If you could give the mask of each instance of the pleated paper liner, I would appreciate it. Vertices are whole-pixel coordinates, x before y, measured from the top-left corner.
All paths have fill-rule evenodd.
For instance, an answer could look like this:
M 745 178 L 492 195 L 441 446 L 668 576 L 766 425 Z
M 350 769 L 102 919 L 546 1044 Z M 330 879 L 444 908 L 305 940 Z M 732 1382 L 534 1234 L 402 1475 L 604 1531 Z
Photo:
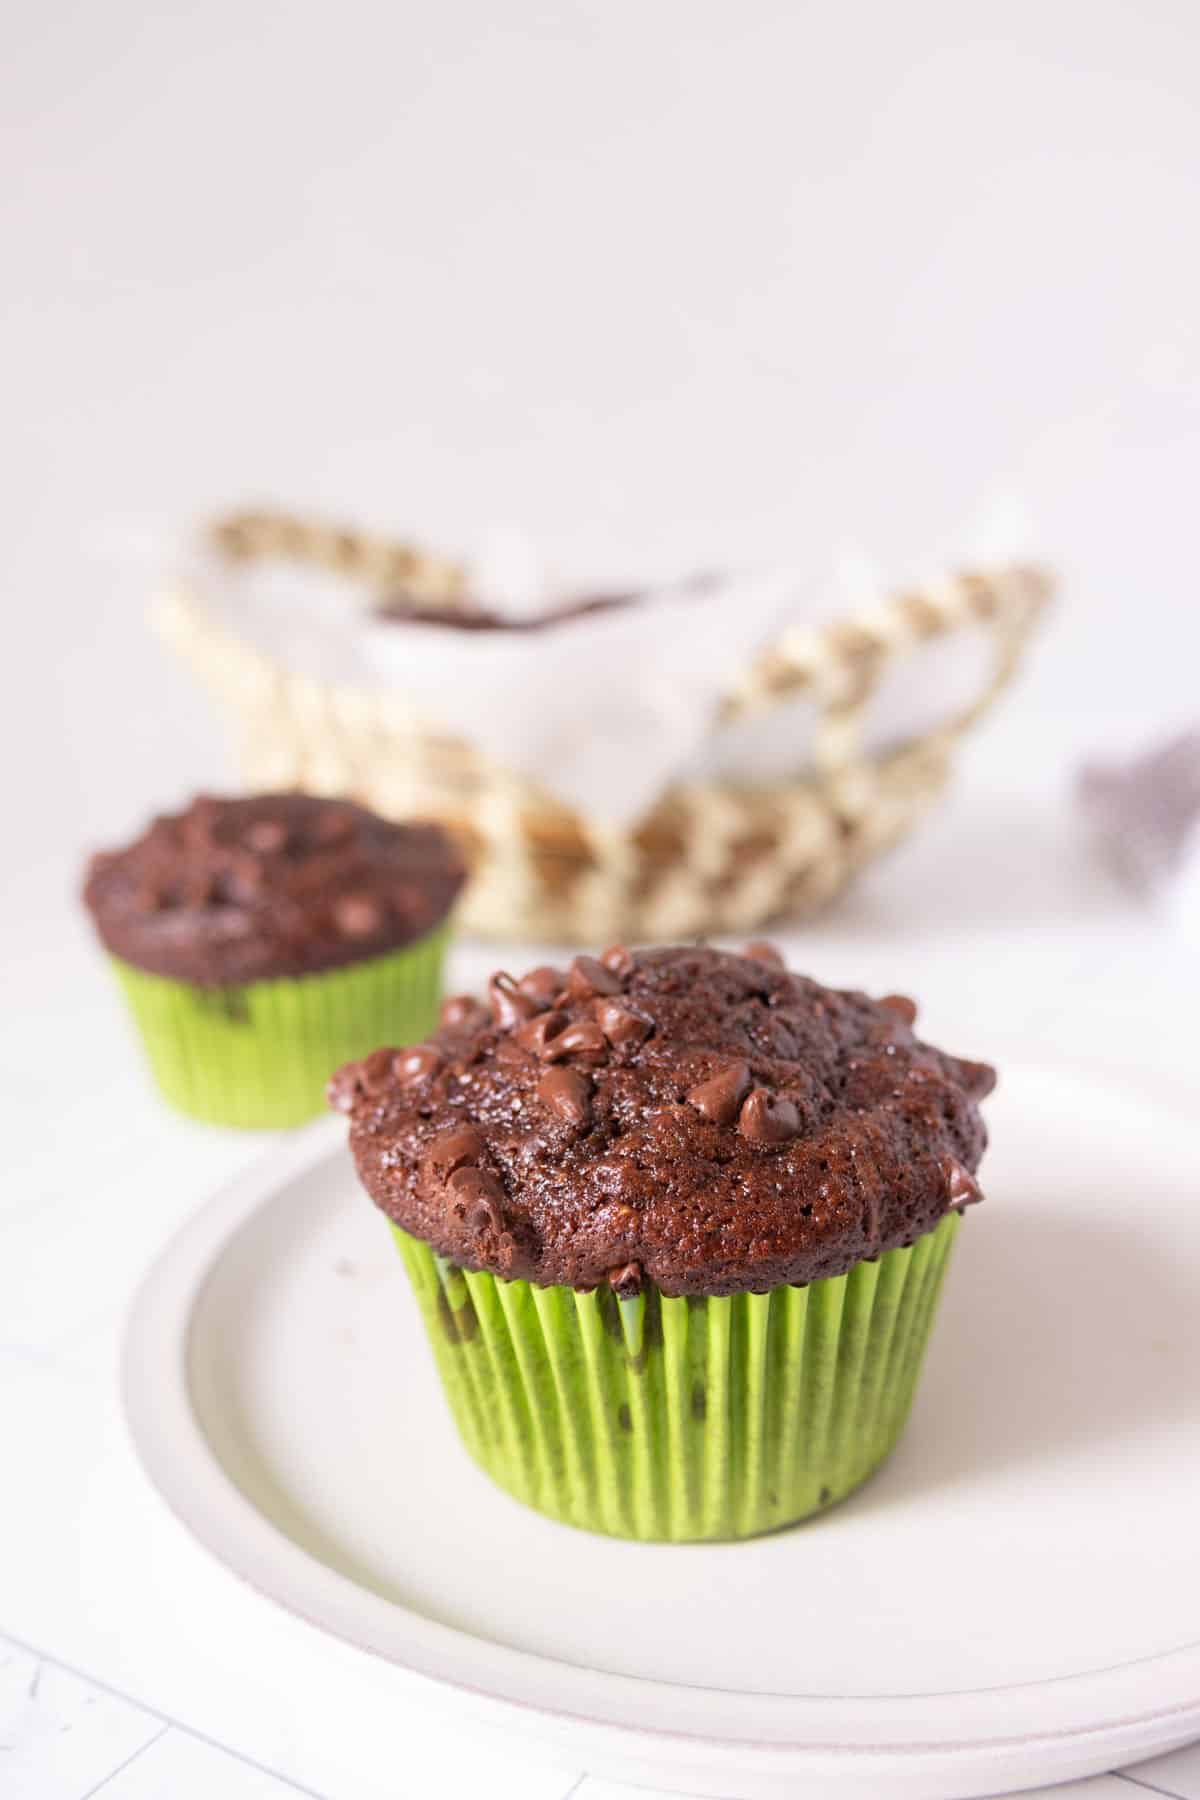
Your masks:
M 330 971 L 295 977 L 257 981 L 238 987 L 206 988 L 154 975 L 113 958 L 116 973 L 139 1030 L 153 1075 L 164 1097 L 181 1112 L 211 1123 L 250 1128 L 288 1128 L 323 1111 L 325 1082 L 337 1066 L 385 1044 L 403 1045 L 422 1039 L 435 1026 L 448 928 L 445 924 L 415 944 Z
M 875 1470 L 896 1444 L 909 1412 L 958 1218 L 950 1214 L 911 1247 L 894 1249 L 842 1276 L 756 1295 L 667 1298 L 651 1287 L 632 1300 L 618 1300 L 607 1287 L 587 1294 L 461 1270 L 397 1227 L 392 1228 L 416 1292 L 452 1413 L 470 1455 L 498 1485 L 533 1508 L 574 1526 L 625 1538 L 679 1542 L 744 1538 L 798 1522 L 846 1496 Z

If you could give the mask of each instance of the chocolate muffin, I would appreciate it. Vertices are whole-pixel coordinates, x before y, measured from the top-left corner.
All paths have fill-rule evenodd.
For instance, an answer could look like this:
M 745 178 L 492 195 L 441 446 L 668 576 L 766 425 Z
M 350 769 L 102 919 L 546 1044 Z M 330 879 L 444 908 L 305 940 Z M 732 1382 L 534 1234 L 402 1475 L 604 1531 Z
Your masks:
M 201 795 L 179 814 L 160 816 L 129 846 L 91 858 L 83 897 L 133 1010 L 160 1089 L 181 1110 L 213 1122 L 257 1126 L 293 1124 L 318 1112 L 327 1071 L 347 1055 L 360 1054 L 383 1035 L 418 1035 L 434 1022 L 449 913 L 465 877 L 461 858 L 439 826 L 388 822 L 350 801 L 285 793 L 222 799 Z
M 796 1521 L 850 1492 L 892 1449 L 907 1415 L 947 1257 L 963 1209 L 981 1198 L 975 1175 L 987 1139 L 977 1104 L 994 1085 L 990 1068 L 936 1050 L 915 1037 L 912 1001 L 831 990 L 787 970 L 768 945 L 740 955 L 691 947 L 577 957 L 570 968 L 492 977 L 488 1006 L 466 997 L 446 1002 L 439 1031 L 409 1050 L 380 1049 L 334 1076 L 329 1098 L 350 1116 L 350 1144 L 364 1187 L 390 1219 L 418 1294 L 449 1398 L 469 1450 L 501 1485 L 556 1518 L 622 1535 L 676 1540 L 742 1536 Z

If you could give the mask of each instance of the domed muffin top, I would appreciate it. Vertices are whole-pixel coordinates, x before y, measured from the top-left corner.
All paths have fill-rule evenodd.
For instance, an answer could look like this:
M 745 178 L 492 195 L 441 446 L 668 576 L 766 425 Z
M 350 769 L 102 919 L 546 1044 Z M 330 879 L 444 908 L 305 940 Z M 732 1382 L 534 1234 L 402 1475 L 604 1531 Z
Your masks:
M 114 955 L 146 971 L 204 986 L 219 986 L 322 971 L 406 945 L 433 929 L 446 915 L 465 879 L 461 858 L 437 825 L 392 823 L 349 801 L 282 793 L 233 798 L 197 797 L 182 813 L 157 817 L 140 837 L 124 849 L 96 854 L 89 864 L 83 895 L 104 944 Z
M 568 970 L 537 968 L 519 980 L 500 972 L 490 982 L 488 1006 L 464 996 L 445 1003 L 440 1030 L 426 1043 L 406 1050 L 381 1049 L 339 1071 L 329 1083 L 330 1102 L 351 1116 L 350 1145 L 367 1192 L 392 1220 L 461 1266 L 587 1290 L 606 1282 L 625 1296 L 649 1279 L 665 1293 L 719 1295 L 832 1276 L 929 1231 L 945 1214 L 980 1198 L 974 1175 L 987 1139 L 976 1104 L 995 1085 L 992 1069 L 939 1052 L 913 1036 L 913 1002 L 828 989 L 788 970 L 768 945 L 738 955 L 702 947 L 607 951 L 602 958 L 577 957 Z

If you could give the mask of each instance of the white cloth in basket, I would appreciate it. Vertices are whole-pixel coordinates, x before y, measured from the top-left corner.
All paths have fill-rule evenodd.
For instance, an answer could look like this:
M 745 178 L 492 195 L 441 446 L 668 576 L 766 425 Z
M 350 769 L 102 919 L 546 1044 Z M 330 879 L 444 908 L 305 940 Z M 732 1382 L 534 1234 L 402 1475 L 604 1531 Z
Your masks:
M 886 591 L 861 560 L 836 583 L 815 583 L 790 570 L 726 575 L 653 588 L 637 604 L 579 617 L 537 632 L 470 631 L 379 619 L 342 577 L 308 566 L 266 560 L 233 567 L 193 550 L 183 571 L 227 628 L 298 672 L 325 681 L 386 688 L 424 725 L 467 740 L 493 760 L 533 779 L 564 803 L 617 830 L 639 819 L 673 782 L 714 778 L 755 784 L 793 777 L 810 765 L 811 697 L 722 726 L 721 705 L 755 657 L 788 629 L 810 627 L 866 610 Z M 969 704 L 985 686 L 989 648 L 984 633 L 963 631 L 919 648 L 884 680 L 868 724 L 868 747 L 882 747 L 931 728 Z M 501 568 L 476 567 L 472 592 L 513 612 L 526 594 L 541 611 L 554 597 L 524 572 L 510 542 Z

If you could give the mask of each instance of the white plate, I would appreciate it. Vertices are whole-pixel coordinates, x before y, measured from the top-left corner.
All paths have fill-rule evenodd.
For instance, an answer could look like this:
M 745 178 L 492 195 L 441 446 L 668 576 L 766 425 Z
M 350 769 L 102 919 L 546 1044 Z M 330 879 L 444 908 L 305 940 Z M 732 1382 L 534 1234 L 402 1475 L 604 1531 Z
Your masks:
M 646 1547 L 590 1536 L 542 1519 L 496 1491 L 465 1457 L 446 1415 L 399 1259 L 352 1174 L 339 1121 L 313 1128 L 204 1208 L 167 1250 L 134 1304 L 124 1355 L 125 1398 L 133 1435 L 149 1473 L 175 1511 L 225 1564 L 287 1608 L 360 1648 L 457 1688 L 463 1704 L 545 1740 L 586 1768 L 708 1794 L 973 1796 L 1116 1766 L 1200 1736 L 1200 1189 L 1195 1102 L 1123 1075 L 1016 1066 L 989 1105 L 988 1204 L 967 1215 L 911 1426 L 893 1461 L 857 1496 L 810 1526 L 737 1546 Z

